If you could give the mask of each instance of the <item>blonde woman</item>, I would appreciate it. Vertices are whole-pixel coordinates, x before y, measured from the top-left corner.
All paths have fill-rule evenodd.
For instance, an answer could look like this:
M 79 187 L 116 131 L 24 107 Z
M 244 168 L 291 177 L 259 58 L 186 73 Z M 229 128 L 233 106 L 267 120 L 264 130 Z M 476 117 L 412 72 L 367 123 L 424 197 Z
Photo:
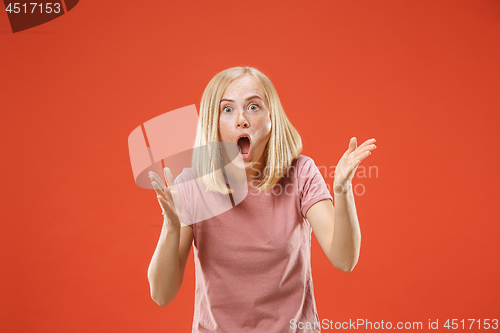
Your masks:
M 312 231 L 331 264 L 344 272 L 351 272 L 358 260 L 361 239 L 351 182 L 357 167 L 376 148 L 374 139 L 368 140 L 358 147 L 354 137 L 349 143 L 349 147 L 336 166 L 334 184 L 335 208 L 324 180 L 312 159 L 300 154 L 302 147 L 300 136 L 285 114 L 273 84 L 262 72 L 250 67 L 233 67 L 220 72 L 209 82 L 202 97 L 195 146 L 200 147 L 213 142 L 238 144 L 245 171 L 248 194 L 243 201 L 221 214 L 205 219 L 199 215 L 200 201 L 194 196 L 207 195 L 231 195 L 224 178 L 215 162 L 205 171 L 200 154 L 193 155 L 193 168 L 186 169 L 174 180 L 168 168 L 165 168 L 166 189 L 159 176 L 151 172 L 150 177 L 164 216 L 164 222 L 160 238 L 149 267 L 148 275 L 153 301 L 164 307 L 173 300 L 181 285 L 190 249 L 193 244 L 196 279 L 193 333 L 220 332 L 320 332 L 320 324 L 316 309 L 311 272 L 310 250 Z M 185 179 L 193 178 L 200 175 L 192 188 L 180 194 L 176 186 Z

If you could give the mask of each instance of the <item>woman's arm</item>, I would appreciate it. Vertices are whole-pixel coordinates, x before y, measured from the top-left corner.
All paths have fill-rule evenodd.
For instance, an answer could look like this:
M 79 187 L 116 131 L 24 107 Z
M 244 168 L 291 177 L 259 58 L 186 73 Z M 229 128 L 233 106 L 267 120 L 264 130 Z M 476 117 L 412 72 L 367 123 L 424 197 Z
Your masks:
M 359 257 L 361 241 L 361 235 L 352 191 L 352 187 L 341 194 L 335 193 L 335 198 L 336 208 L 329 199 L 320 201 L 312 206 L 307 213 L 307 218 L 320 245 L 326 255 L 335 268 L 342 270 L 344 272 L 350 272 L 354 269 Z
M 335 171 L 335 179 L 333 184 L 335 208 L 330 200 L 323 200 L 313 205 L 306 214 L 316 237 L 320 245 L 332 264 L 337 268 L 345 272 L 351 272 L 354 268 L 358 261 L 360 250 L 361 240 L 361 236 L 352 187 L 352 180 L 356 170 L 360 163 L 371 154 L 371 151 L 377 148 L 374 143 L 377 140 L 371 139 L 366 141 L 357 148 L 357 140 L 354 136 L 349 143 L 349 147 L 337 164 Z
M 181 286 L 187 261 L 190 251 L 193 238 L 193 234 L 192 227 L 185 225 L 181 226 L 170 225 L 164 222 L 157 246 L 148 269 L 148 277 L 152 299 L 159 305 L 163 307 L 170 303 L 175 297 Z
M 148 270 L 148 278 L 150 285 L 151 297 L 157 304 L 163 307 L 170 303 L 175 297 L 182 284 L 183 277 L 193 238 L 193 231 L 192 227 L 180 222 L 179 217 L 182 211 L 182 207 L 180 195 L 170 170 L 167 166 L 164 170 L 165 177 L 168 187 L 165 186 L 159 176 L 155 173 L 151 171 L 149 175 L 164 217 L 162 229 L 159 240 Z

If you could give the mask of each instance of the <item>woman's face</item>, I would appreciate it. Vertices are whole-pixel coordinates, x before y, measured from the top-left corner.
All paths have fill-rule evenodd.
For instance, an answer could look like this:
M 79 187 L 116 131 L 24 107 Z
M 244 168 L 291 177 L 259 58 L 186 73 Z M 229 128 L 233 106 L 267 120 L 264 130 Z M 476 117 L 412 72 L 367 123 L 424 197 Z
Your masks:
M 270 115 L 268 102 L 263 89 L 259 83 L 252 77 L 247 74 L 231 82 L 224 93 L 219 108 L 219 134 L 222 142 L 230 142 L 236 144 L 240 147 L 240 153 L 245 165 L 247 172 L 247 177 L 263 170 L 265 157 L 263 153 L 270 137 L 271 125 Z M 240 138 L 245 135 L 248 139 Z

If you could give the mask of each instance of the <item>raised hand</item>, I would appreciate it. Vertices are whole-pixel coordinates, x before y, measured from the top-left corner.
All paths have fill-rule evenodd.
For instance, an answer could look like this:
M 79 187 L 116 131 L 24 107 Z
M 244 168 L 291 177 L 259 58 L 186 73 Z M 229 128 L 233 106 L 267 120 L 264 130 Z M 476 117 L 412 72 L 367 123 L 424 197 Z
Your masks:
M 349 143 L 349 147 L 339 161 L 335 169 L 335 177 L 333 186 L 335 193 L 341 193 L 352 184 L 352 180 L 359 164 L 366 158 L 371 155 L 371 151 L 377 148 L 374 142 L 376 141 L 374 138 L 366 141 L 357 148 L 357 141 L 356 137 L 352 137 Z
M 174 180 L 171 172 L 169 168 L 165 167 L 164 171 L 164 175 L 168 188 L 166 187 L 164 183 L 161 179 L 155 172 L 151 171 L 149 172 L 149 176 L 151 180 L 153 188 L 154 188 L 157 195 L 157 198 L 161 208 L 167 224 L 175 226 L 180 226 L 179 216 L 181 216 L 182 208 L 180 195 L 178 192 L 177 187 L 174 183 Z

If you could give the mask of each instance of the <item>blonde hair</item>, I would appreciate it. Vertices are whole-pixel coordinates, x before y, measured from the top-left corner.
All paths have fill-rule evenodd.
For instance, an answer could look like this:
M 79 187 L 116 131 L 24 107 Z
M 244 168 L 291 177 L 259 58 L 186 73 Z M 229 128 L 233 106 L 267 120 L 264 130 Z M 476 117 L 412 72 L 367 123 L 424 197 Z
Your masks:
M 299 155 L 302 149 L 302 143 L 300 135 L 286 116 L 276 91 L 268 77 L 258 70 L 251 67 L 233 67 L 222 71 L 215 75 L 208 84 L 202 96 L 192 161 L 193 168 L 198 178 L 209 190 L 224 194 L 233 193 L 227 187 L 223 172 L 223 162 L 219 144 L 219 110 L 221 100 L 226 89 L 232 81 L 245 75 L 250 75 L 263 87 L 269 105 L 271 124 L 271 131 L 269 140 L 263 153 L 265 157 L 265 167 L 259 179 L 258 191 L 269 190 L 287 174 L 293 162 Z

